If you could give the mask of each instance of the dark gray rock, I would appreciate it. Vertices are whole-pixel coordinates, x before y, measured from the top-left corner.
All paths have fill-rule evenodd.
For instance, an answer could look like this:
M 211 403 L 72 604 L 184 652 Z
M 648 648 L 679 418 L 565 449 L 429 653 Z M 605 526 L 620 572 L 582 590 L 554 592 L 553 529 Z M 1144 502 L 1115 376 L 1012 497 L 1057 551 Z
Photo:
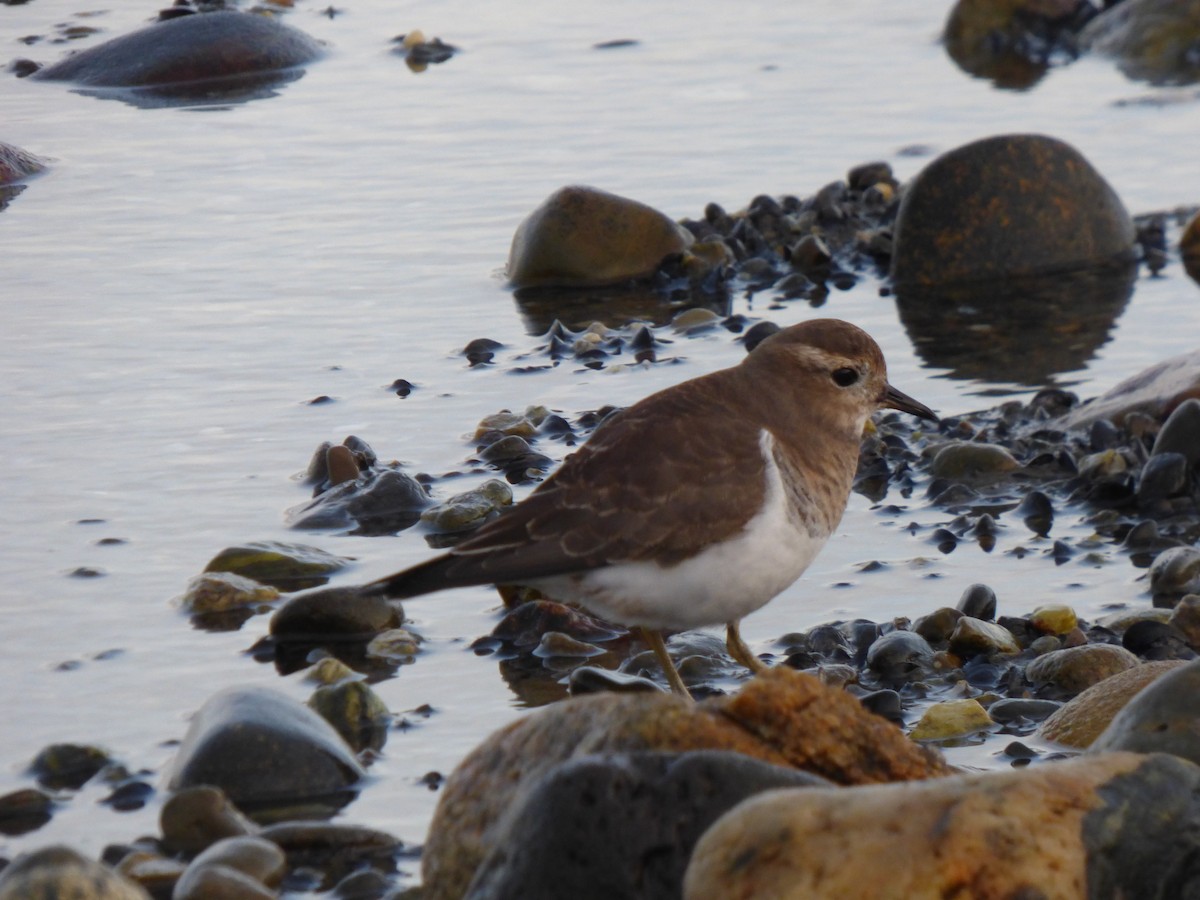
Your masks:
M 1152 453 L 1156 455 L 1167 453 L 1176 453 L 1184 456 L 1189 466 L 1195 466 L 1200 460 L 1200 400 L 1189 398 L 1175 408 L 1164 423 L 1155 440 Z
M 555 768 L 534 784 L 511 807 L 502 831 L 506 834 L 478 870 L 465 897 L 471 900 L 518 897 L 524 900 L 608 900 L 624 897 L 644 899 L 680 897 L 684 871 L 697 839 L 723 813 L 749 796 L 771 788 L 828 784 L 816 776 L 770 765 L 730 751 L 700 751 L 678 754 L 652 752 L 578 758 Z
M 172 764 L 169 781 L 171 791 L 201 785 L 218 786 L 244 813 L 300 807 L 333 810 L 348 802 L 364 773 L 347 744 L 323 718 L 302 704 L 277 691 L 257 686 L 226 689 L 211 697 L 195 715 Z
M 92 87 L 142 87 L 192 83 L 284 70 L 312 62 L 324 53 L 320 42 L 274 18 L 231 11 L 225 11 L 171 18 L 79 52 L 44 68 L 30 77 L 43 80 L 65 81 Z
M 873 672 L 885 679 L 903 681 L 922 677 L 931 668 L 933 661 L 933 650 L 924 637 L 914 632 L 897 630 L 884 635 L 871 644 L 866 655 L 866 666 Z
M 994 620 L 997 609 L 997 600 L 995 592 L 985 584 L 973 584 L 966 589 L 960 598 L 956 608 L 967 616 L 987 621 Z
M 357 587 L 340 587 L 319 590 L 297 595 L 289 600 L 273 614 L 270 626 L 271 633 L 277 642 L 289 641 L 322 645 L 330 642 L 367 640 L 382 631 L 402 625 L 404 618 L 401 604 L 373 595 L 365 595 Z
M 289 510 L 286 515 L 290 527 L 300 529 L 353 529 L 352 533 L 373 536 L 392 534 L 416 524 L 422 513 L 432 502 L 424 486 L 407 474 L 397 469 L 382 468 L 352 480 L 347 480 L 329 488 L 307 503 Z

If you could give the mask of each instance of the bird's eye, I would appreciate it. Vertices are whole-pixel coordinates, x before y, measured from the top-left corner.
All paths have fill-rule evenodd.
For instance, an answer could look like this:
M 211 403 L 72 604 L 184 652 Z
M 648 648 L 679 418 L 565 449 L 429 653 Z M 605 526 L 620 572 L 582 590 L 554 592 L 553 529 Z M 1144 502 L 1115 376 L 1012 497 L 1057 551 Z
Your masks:
M 832 379 L 839 387 L 848 387 L 856 383 L 859 379 L 859 372 L 853 368 L 847 367 L 843 367 L 836 370 L 832 373 Z

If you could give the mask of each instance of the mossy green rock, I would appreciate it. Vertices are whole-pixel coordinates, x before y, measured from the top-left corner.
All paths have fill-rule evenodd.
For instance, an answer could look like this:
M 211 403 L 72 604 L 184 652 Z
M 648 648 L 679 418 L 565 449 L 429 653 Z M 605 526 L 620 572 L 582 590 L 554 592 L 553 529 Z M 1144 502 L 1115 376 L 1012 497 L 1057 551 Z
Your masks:
M 1076 149 L 1054 138 L 1029 133 L 990 137 L 953 150 L 932 161 L 906 188 L 896 219 L 891 274 L 897 285 L 931 286 L 1044 274 L 1103 263 L 1130 262 L 1134 259 L 1135 226 L 1120 199 L 1106 181 Z
M 545 286 L 590 286 L 610 284 L 650 276 L 668 255 L 685 251 L 693 242 L 691 234 L 662 213 L 642 203 L 587 186 L 567 186 L 556 191 L 519 225 L 512 240 L 507 269 L 509 280 L 517 288 Z
M 261 541 L 223 550 L 206 565 L 205 572 L 231 572 L 284 591 L 294 591 L 325 584 L 328 575 L 345 567 L 351 560 L 330 554 L 317 548 L 305 545 L 270 541 Z
M 428 508 L 421 515 L 422 523 L 434 530 L 443 533 L 453 533 L 476 527 L 493 514 L 512 504 L 513 494 L 510 485 L 497 479 L 491 479 L 477 487 L 455 495 L 443 502 Z

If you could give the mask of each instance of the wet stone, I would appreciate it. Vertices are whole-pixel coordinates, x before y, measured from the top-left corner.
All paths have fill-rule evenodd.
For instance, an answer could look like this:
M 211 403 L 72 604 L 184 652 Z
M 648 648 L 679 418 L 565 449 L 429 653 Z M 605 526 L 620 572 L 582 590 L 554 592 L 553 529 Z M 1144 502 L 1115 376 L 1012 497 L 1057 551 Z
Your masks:
M 1138 481 L 1136 494 L 1139 503 L 1144 505 L 1175 496 L 1183 492 L 1190 482 L 1188 460 L 1183 454 L 1171 452 L 1163 452 L 1152 455 L 1143 468 Z
M 1029 619 L 1032 626 L 1040 632 L 1050 635 L 1065 635 L 1077 626 L 1078 620 L 1075 612 L 1070 606 L 1054 604 L 1039 606 L 1031 613 Z
M 572 696 L 606 692 L 621 693 L 662 693 L 662 689 L 650 678 L 610 670 L 594 666 L 579 666 L 571 671 L 569 678 L 569 691 Z
M 1156 598 L 1162 597 L 1171 598 L 1200 590 L 1200 550 L 1193 547 L 1178 547 L 1163 551 L 1153 562 L 1148 573 L 1151 591 Z
M 71 898 L 75 900 L 150 900 L 149 895 L 139 886 L 117 874 L 104 865 L 84 857 L 72 849 L 61 845 L 53 845 L 20 856 L 0 873 L 0 900 L 54 900 L 58 898 Z
M 164 846 L 171 852 L 194 856 L 223 838 L 254 834 L 258 827 L 237 809 L 219 788 L 204 785 L 179 789 L 166 800 L 160 814 L 160 825 Z
M 583 659 L 601 655 L 605 652 L 602 648 L 584 641 L 580 641 L 559 632 L 548 632 L 543 634 L 537 646 L 532 652 L 534 656 L 545 659 L 565 658 L 570 659 Z
M 403 609 L 399 603 L 376 595 L 364 595 L 359 587 L 338 587 L 319 590 L 297 595 L 291 598 L 275 612 L 271 619 L 270 630 L 275 640 L 319 644 L 330 641 L 362 641 L 388 629 L 401 626 L 404 620 Z
M 262 687 L 230 688 L 213 695 L 195 715 L 172 764 L 168 780 L 171 791 L 204 784 L 219 787 L 241 810 L 262 815 L 284 810 L 306 809 L 333 810 L 347 802 L 364 774 L 351 751 L 334 729 L 318 714 L 279 692 Z
M 1200 400 L 1189 398 L 1177 406 L 1164 423 L 1155 440 L 1151 454 L 1175 453 L 1183 455 L 1189 466 L 1195 466 L 1200 460 Z
M 181 601 L 182 609 L 193 614 L 223 612 L 275 601 L 281 596 L 278 589 L 231 572 L 209 572 L 193 577 L 189 582 Z
M 886 689 L 865 694 L 859 698 L 865 709 L 895 724 L 904 725 L 903 703 L 900 694 L 894 690 Z
M 956 624 L 948 643 L 951 652 L 963 657 L 972 657 L 978 655 L 1008 654 L 1014 655 L 1020 652 L 1020 647 L 1013 635 L 1001 625 L 964 615 Z
M 410 475 L 394 467 L 380 467 L 357 474 L 346 474 L 350 478 L 325 490 L 309 502 L 287 511 L 288 526 L 299 529 L 353 529 L 353 534 L 376 535 L 392 534 L 416 524 L 423 510 L 431 503 L 425 487 Z M 336 477 L 331 467 L 329 481 Z M 346 466 L 354 466 L 357 473 L 356 463 L 350 462 Z
M 1169 623 L 1179 630 L 1190 647 L 1194 650 L 1200 648 L 1200 594 L 1188 594 L 1180 599 L 1170 614 Z
M 0 796 L 0 835 L 17 836 L 37 830 L 49 822 L 53 815 L 54 801 L 50 796 L 39 790 L 26 787 Z
M 935 477 L 963 481 L 978 481 L 996 478 L 1020 468 L 1020 464 L 1007 449 L 998 445 L 966 442 L 951 442 L 938 450 L 929 468 L 930 473 Z
M 421 515 L 421 522 L 439 533 L 455 533 L 476 527 L 484 521 L 512 503 L 513 495 L 511 487 L 503 481 L 490 479 L 477 487 L 454 495 L 442 502 L 428 508 Z
M 321 876 L 314 889 L 327 890 L 351 872 L 360 871 L 369 866 L 391 871 L 394 866 L 397 854 L 405 848 L 403 843 L 388 833 L 365 827 L 313 821 L 289 821 L 266 826 L 259 835 L 279 846 L 286 853 L 289 872 L 303 869 L 320 872 Z
M 526 898 L 603 897 L 676 898 L 680 895 L 683 873 L 695 841 L 721 814 L 749 796 L 771 788 L 826 784 L 823 779 L 728 752 L 699 751 L 680 754 L 647 752 L 583 757 L 561 764 L 525 791 L 496 830 L 503 836 L 478 869 L 465 896 L 468 900 L 513 896 Z
M 963 617 L 965 613 L 957 609 L 943 607 L 933 612 L 920 618 L 914 623 L 913 630 L 922 636 L 931 644 L 942 644 L 948 641 L 959 619 Z M 993 596 L 993 615 L 994 613 L 994 594 Z
M 353 680 L 318 688 L 308 700 L 308 706 L 334 727 L 349 746 L 357 752 L 367 749 L 380 750 L 386 744 L 388 727 L 391 721 L 391 714 L 383 700 L 364 681 Z
M 270 541 L 261 541 L 223 550 L 206 565 L 205 572 L 231 572 L 284 591 L 299 590 L 325 584 L 328 575 L 342 568 L 350 561 L 310 546 Z
M 1130 626 L 1123 635 L 1122 643 L 1124 647 L 1143 659 L 1150 660 L 1193 659 L 1196 654 L 1189 646 L 1183 633 L 1170 624 L 1151 621 L 1140 621 Z
M 1081 646 L 1059 649 L 1039 657 L 1026 666 L 1026 678 L 1040 689 L 1053 691 L 1052 696 L 1073 696 L 1114 674 L 1137 666 L 1141 663 L 1136 656 L 1124 648 L 1106 644 L 1089 644 Z
M 570 607 L 547 600 L 537 600 L 523 603 L 503 618 L 492 631 L 492 636 L 519 649 L 532 649 L 540 644 L 544 635 L 551 632 L 561 633 L 580 641 L 606 641 L 626 632 L 624 630 Z
M 1200 661 L 1193 661 L 1163 674 L 1134 696 L 1116 715 L 1106 729 L 1091 745 L 1091 750 L 1098 752 L 1126 750 L 1141 753 L 1167 753 L 1184 758 L 1194 763 L 1200 761 L 1200 721 L 1196 701 L 1200 686 Z
M 53 744 L 41 750 L 31 764 L 30 770 L 41 786 L 55 790 L 78 790 L 113 762 L 111 758 L 104 750 L 93 746 L 72 744 Z
M 488 364 L 493 361 L 496 351 L 505 347 L 501 342 L 486 338 L 478 338 L 471 341 L 463 348 L 462 355 L 466 357 L 471 367 Z
M 227 837 L 204 850 L 187 868 L 174 889 L 171 900 L 209 900 L 231 898 L 250 900 L 257 898 L 273 898 L 278 896 L 273 889 L 281 884 L 286 868 L 286 858 L 282 850 L 273 842 L 254 836 Z
M 1041 722 L 1061 708 L 1063 704 L 1055 701 L 1030 698 L 1004 698 L 991 704 L 987 709 L 991 718 L 999 724 L 1010 724 L 1023 721 Z
M 947 700 L 935 704 L 925 711 L 921 718 L 908 735 L 913 741 L 945 741 L 964 737 L 989 728 L 995 724 L 984 707 L 976 699 Z
M 420 635 L 403 628 L 393 628 L 380 633 L 369 641 L 366 648 L 366 656 L 394 662 L 410 662 L 420 651 L 420 645 L 423 641 Z
M 933 665 L 933 650 L 923 636 L 914 632 L 897 630 L 881 636 L 870 645 L 866 655 L 866 667 L 885 680 L 910 680 L 923 677 Z
M 1054 520 L 1053 504 L 1047 495 L 1039 491 L 1034 490 L 1027 493 L 1015 511 L 1016 516 L 1020 516 L 1025 525 L 1036 535 L 1045 536 L 1049 534 Z

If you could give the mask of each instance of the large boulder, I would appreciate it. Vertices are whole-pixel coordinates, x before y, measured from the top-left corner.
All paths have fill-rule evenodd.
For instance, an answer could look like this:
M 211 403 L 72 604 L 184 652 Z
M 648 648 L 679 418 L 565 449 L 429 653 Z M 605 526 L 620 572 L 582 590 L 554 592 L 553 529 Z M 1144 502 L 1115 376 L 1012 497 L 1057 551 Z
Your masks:
M 1014 134 L 986 138 L 949 151 L 931 162 L 906 188 L 896 219 L 891 274 L 896 286 L 933 286 L 1040 275 L 1102 264 L 1128 264 L 1134 260 L 1135 227 L 1122 202 L 1106 181 L 1076 149 L 1057 139 L 1037 134 Z
M 1200 826 L 1200 767 L 1172 756 L 1113 753 L 1007 772 L 966 775 L 924 782 L 831 789 L 779 790 L 753 797 L 723 816 L 698 842 L 685 878 L 684 900 L 766 897 L 779 900 L 926 900 L 951 897 L 994 898 L 1042 898 L 1195 897 L 1199 886 L 1194 836 Z
M 1142 413 L 1157 419 L 1164 419 L 1187 399 L 1200 397 L 1200 351 L 1189 351 L 1151 366 L 1124 380 L 1102 395 L 1075 408 L 1051 423 L 1050 427 L 1066 430 L 1086 428 L 1099 419 L 1108 419 L 1117 424 L 1122 424 L 1131 413 Z
M 88 87 L 140 88 L 210 81 L 291 69 L 317 60 L 323 53 L 322 43 L 272 17 L 232 11 L 221 11 L 170 18 L 73 54 L 34 73 L 31 77 L 41 80 L 65 81 Z
M 484 859 L 504 842 L 506 813 L 544 776 L 562 763 L 588 755 L 652 751 L 729 750 L 766 762 L 819 775 L 842 785 L 945 776 L 951 771 L 938 752 L 913 744 L 891 723 L 867 711 L 853 696 L 821 684 L 816 678 L 787 668 L 774 668 L 752 680 L 735 696 L 715 698 L 694 705 L 668 694 L 601 694 L 582 697 L 545 707 L 492 734 L 463 760 L 444 786 L 422 859 L 426 900 L 461 898 Z
M 693 242 L 692 234 L 662 213 L 640 202 L 586 186 L 567 186 L 553 193 L 519 225 L 512 240 L 506 274 L 514 287 L 580 287 L 612 284 L 652 276 L 666 257 L 686 250 Z

